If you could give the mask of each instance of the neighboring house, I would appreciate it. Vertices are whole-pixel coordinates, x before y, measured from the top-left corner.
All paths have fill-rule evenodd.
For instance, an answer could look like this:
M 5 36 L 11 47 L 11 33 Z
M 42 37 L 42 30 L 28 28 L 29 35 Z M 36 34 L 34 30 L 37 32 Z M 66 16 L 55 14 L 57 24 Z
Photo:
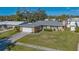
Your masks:
M 70 31 L 75 31 L 77 26 L 78 28 L 79 26 L 79 18 L 69 18 L 67 21 L 67 27 L 70 28 Z
M 3 21 L 1 22 L 0 23 L 0 29 L 12 28 L 16 28 L 15 27 L 20 25 L 23 24 L 27 23 L 28 22 L 20 21 Z
M 76 27 L 76 22 L 71 22 L 70 25 L 70 31 L 75 31 L 77 26 Z
M 76 23 L 77 27 L 79 27 L 79 21 L 77 22 Z
M 5 22 L 0 22 L 0 30 L 4 30 L 6 27 L 7 26 L 3 23 Z
M 45 19 L 45 21 L 56 21 L 56 19 L 54 18 L 50 18 L 52 19 Z
M 59 30 L 64 30 L 64 26 L 62 22 L 54 21 L 38 21 L 36 22 L 25 24 L 20 25 L 22 33 L 23 32 L 38 32 L 44 29 L 51 29 L 56 31 Z

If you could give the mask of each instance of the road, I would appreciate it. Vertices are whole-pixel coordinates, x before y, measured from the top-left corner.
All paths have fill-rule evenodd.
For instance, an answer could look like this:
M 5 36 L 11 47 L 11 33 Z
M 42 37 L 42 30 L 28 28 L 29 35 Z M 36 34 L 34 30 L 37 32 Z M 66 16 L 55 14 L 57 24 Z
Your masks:
M 28 44 L 19 42 L 16 42 L 15 45 L 17 45 L 26 47 L 33 48 L 43 51 L 58 51 L 60 50 L 49 48 L 45 47 L 32 44 Z

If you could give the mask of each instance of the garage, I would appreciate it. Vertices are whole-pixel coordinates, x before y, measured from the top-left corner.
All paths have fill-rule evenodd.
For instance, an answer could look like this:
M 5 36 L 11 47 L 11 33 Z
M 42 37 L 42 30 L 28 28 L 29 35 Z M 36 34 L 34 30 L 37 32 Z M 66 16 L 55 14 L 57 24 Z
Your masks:
M 28 28 L 24 27 L 22 28 L 22 32 L 32 32 L 32 28 Z
M 23 32 L 29 32 L 32 33 L 30 32 L 35 33 L 40 32 L 42 30 L 42 26 L 36 23 L 27 23 L 29 24 L 24 24 L 20 25 L 20 30 Z

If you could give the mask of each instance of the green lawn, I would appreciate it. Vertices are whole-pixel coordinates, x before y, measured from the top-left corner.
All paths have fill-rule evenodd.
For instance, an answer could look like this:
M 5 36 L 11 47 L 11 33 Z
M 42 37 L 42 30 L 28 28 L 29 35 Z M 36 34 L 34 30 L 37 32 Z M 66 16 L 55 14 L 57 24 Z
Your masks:
M 5 38 L 17 33 L 17 31 L 15 30 L 11 30 L 0 34 L 0 39 L 3 38 Z
M 39 51 L 37 49 L 31 48 L 20 46 L 15 46 L 11 48 L 11 51 Z
M 43 46 L 51 48 L 54 48 L 60 50 L 73 51 L 77 49 L 77 45 L 79 37 L 79 34 L 78 33 L 66 31 L 62 32 L 56 31 L 58 32 L 54 31 L 55 32 L 42 31 L 42 32 L 34 34 L 30 34 L 18 40 L 19 42 L 33 44 Z

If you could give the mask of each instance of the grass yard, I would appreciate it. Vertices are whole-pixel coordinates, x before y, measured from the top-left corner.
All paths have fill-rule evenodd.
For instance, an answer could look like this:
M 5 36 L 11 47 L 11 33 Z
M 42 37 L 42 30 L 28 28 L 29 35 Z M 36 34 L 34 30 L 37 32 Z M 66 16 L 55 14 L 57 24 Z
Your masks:
M 79 37 L 79 34 L 78 34 L 74 32 L 66 31 L 62 32 L 58 31 L 57 33 L 57 31 L 51 32 L 46 31 L 42 31 L 42 32 L 34 34 L 30 34 L 18 40 L 19 42 L 33 44 L 38 45 L 50 48 L 54 48 L 55 49 L 69 51 L 73 51 L 77 50 L 77 45 Z M 19 49 L 18 48 L 18 50 L 19 50 Z
M 20 46 L 15 46 L 11 48 L 11 51 L 39 51 L 37 49 L 31 48 Z
M 0 39 L 5 38 L 17 33 L 17 31 L 15 30 L 11 30 L 0 34 Z

